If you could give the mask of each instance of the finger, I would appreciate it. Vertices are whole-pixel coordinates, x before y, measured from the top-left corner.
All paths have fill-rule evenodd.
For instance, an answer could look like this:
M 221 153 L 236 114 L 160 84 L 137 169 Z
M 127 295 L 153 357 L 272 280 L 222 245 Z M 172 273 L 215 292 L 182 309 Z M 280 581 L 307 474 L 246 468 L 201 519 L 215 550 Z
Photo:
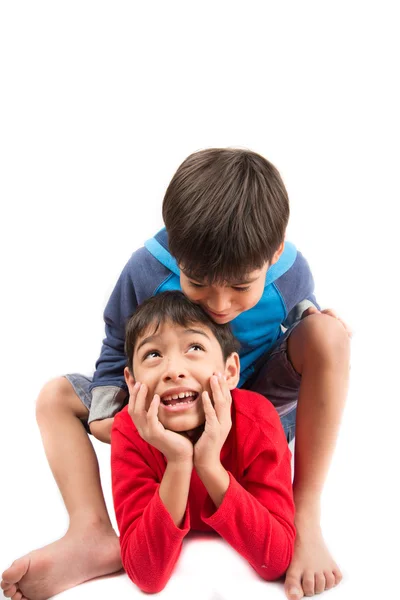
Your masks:
M 315 306 L 311 306 L 303 312 L 301 317 L 302 319 L 312 314 L 320 313 L 320 312 Z
M 140 387 L 140 382 L 136 382 L 133 388 L 132 392 L 129 397 L 128 410 L 128 412 L 133 412 L 137 395 L 137 393 Z
M 210 379 L 210 383 L 212 395 L 213 402 L 216 414 L 218 418 L 221 411 L 221 407 L 224 402 L 224 397 L 223 393 L 218 376 L 214 374 Z
M 324 314 L 326 314 L 335 318 L 339 318 L 336 312 L 332 309 L 325 309 L 321 312 Z
M 155 422 L 153 421 L 158 421 L 158 412 L 160 404 L 160 396 L 157 394 L 155 394 L 152 400 L 149 408 L 147 414 L 150 421 Z
M 202 399 L 204 411 L 206 418 L 206 420 L 210 420 L 214 418 L 217 418 L 215 410 L 212 404 L 211 399 L 207 391 L 202 392 Z
M 212 384 L 213 396 L 215 400 L 215 410 L 218 421 L 222 424 L 226 422 L 230 418 L 231 406 L 232 398 L 231 400 L 230 390 L 227 394 L 223 384 L 225 383 L 221 374 L 219 375 Z
M 147 384 L 142 384 L 141 383 L 136 396 L 136 400 L 134 410 L 135 414 L 144 415 L 146 412 L 145 408 L 148 389 L 146 385 Z
M 220 373 L 218 375 L 221 388 L 224 396 L 230 405 L 232 401 L 231 391 L 229 387 L 225 376 Z

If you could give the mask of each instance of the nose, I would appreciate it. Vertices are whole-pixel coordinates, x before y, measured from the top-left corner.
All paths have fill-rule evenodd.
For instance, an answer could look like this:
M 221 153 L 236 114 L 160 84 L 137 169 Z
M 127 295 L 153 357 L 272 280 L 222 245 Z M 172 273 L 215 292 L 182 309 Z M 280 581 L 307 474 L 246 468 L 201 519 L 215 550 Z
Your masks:
M 209 297 L 207 304 L 208 308 L 213 312 L 220 313 L 225 313 L 229 311 L 231 307 L 231 302 L 229 296 L 225 293 L 215 294 Z
M 185 369 L 180 365 L 178 360 L 169 360 L 166 366 L 165 373 L 164 371 L 163 380 L 166 382 L 171 381 L 180 381 L 187 377 L 187 373 Z

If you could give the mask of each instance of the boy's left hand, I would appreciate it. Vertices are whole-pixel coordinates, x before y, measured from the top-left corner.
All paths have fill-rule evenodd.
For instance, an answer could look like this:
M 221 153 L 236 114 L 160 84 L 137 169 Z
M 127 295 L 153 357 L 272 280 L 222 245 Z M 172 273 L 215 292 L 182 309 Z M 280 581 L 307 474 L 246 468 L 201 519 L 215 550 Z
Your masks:
M 313 306 L 305 310 L 300 318 L 302 319 L 312 314 L 325 314 L 337 319 L 342 325 L 348 334 L 349 338 L 352 338 L 353 332 L 346 322 L 341 319 L 333 309 L 325 309 L 321 311 L 317 309 L 317 308 Z
M 225 380 L 220 373 L 211 377 L 210 382 L 214 407 L 207 391 L 202 393 L 202 399 L 205 415 L 205 426 L 204 431 L 194 447 L 194 465 L 197 470 L 212 467 L 220 463 L 220 455 L 222 447 L 228 435 L 232 425 L 231 416 L 231 408 L 232 400 L 229 388 Z

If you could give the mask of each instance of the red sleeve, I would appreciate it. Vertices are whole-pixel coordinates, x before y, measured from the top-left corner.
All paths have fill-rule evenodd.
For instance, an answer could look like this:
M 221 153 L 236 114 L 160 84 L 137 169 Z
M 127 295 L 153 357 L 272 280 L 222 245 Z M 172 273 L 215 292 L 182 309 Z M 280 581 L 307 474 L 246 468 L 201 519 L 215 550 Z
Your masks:
M 159 497 L 160 473 L 156 473 L 156 465 L 151 466 L 150 456 L 145 456 L 130 438 L 134 435 L 127 437 L 114 420 L 111 438 L 111 461 L 113 498 L 116 517 L 120 533 L 121 560 L 125 570 L 132 581 L 142 590 L 149 593 L 156 593 L 162 590 L 168 581 L 181 551 L 183 539 L 190 529 L 188 508 L 186 510 L 182 527 L 178 528 Z
M 246 446 L 258 447 L 258 451 L 254 456 L 246 469 L 240 485 L 230 472 L 230 485 L 218 510 L 208 495 L 202 510 L 202 519 L 218 533 L 239 553 L 245 558 L 261 577 L 267 580 L 274 580 L 283 575 L 290 564 L 294 548 L 295 533 L 294 520 L 294 506 L 291 479 L 291 453 L 282 434 L 282 444 L 261 443 L 263 437 L 256 426 L 246 442 Z

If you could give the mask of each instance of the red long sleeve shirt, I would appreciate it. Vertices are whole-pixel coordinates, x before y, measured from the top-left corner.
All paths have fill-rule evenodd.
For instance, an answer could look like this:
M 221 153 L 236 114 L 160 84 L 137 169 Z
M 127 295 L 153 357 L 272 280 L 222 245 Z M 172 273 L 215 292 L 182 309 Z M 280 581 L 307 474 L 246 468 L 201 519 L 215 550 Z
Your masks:
M 165 471 L 167 462 L 164 456 L 140 437 L 126 407 L 115 417 L 111 435 L 111 459 L 113 500 L 119 530 L 122 563 L 130 579 L 145 592 L 158 592 L 164 588 L 169 579 L 181 551 L 183 540 L 189 530 L 217 532 L 250 563 L 260 576 L 267 580 L 273 580 L 283 575 L 290 563 L 293 552 L 295 535 L 294 518 L 294 506 L 291 481 L 291 454 L 277 413 L 272 404 L 261 395 L 247 390 L 235 389 L 232 393 L 232 427 L 221 452 L 221 463 L 228 472 L 230 480 L 229 487 L 219 508 L 215 507 L 196 471 L 192 471 L 188 501 L 181 528 L 176 526 L 159 496 L 159 487 Z

